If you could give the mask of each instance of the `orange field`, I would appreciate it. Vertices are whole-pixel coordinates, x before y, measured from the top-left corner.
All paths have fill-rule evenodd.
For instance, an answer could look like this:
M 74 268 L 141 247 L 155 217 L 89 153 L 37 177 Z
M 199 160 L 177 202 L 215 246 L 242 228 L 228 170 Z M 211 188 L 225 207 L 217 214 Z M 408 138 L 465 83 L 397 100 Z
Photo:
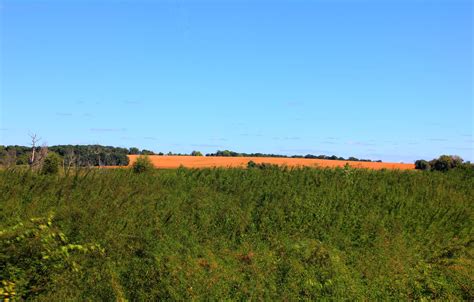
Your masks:
M 156 168 L 177 168 L 181 166 L 192 168 L 227 167 L 247 167 L 247 163 L 251 160 L 257 163 L 267 163 L 291 167 L 300 167 L 304 166 L 311 167 L 342 167 L 347 163 L 352 167 L 358 168 L 381 169 L 385 168 L 390 169 L 410 170 L 414 168 L 414 164 L 391 163 L 385 162 L 381 163 L 373 162 L 364 162 L 314 159 L 294 158 L 282 158 L 260 157 L 215 157 L 193 156 L 148 156 Z M 130 161 L 131 166 L 138 156 L 136 155 L 129 155 Z

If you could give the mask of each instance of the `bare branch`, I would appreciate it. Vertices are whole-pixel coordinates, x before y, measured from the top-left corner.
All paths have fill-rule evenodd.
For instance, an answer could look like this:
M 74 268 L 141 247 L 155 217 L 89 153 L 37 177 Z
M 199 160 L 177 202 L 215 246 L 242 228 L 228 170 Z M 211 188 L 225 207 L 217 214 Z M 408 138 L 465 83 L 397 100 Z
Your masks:
M 37 134 L 33 133 L 35 134 L 30 133 L 29 135 L 31 139 L 31 143 L 32 149 L 31 156 L 29 160 L 29 163 L 30 167 L 33 167 L 35 163 L 36 147 L 39 142 L 40 142 L 41 138 L 37 136 Z

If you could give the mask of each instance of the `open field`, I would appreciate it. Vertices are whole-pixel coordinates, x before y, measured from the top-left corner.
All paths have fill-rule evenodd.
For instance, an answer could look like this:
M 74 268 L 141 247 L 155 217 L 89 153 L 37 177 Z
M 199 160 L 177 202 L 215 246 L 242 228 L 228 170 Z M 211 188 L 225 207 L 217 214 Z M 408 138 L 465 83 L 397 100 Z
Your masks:
M 1 284 L 0 299 L 13 296 L 19 300 L 61 301 L 256 300 L 280 301 L 313 300 L 396 301 L 437 299 L 443 301 L 473 300 L 474 296 L 474 212 L 472 199 L 474 195 L 474 178 L 471 170 L 455 170 L 444 173 L 391 170 L 341 169 L 178 169 L 153 170 L 140 174 L 133 173 L 131 169 L 89 169 L 73 171 L 69 176 L 42 175 L 28 171 L 0 170 L 0 260 Z
M 388 163 L 366 162 L 352 161 L 329 160 L 296 158 L 258 157 L 214 157 L 192 156 L 160 156 L 154 155 L 149 157 L 155 167 L 170 169 L 182 166 L 189 168 L 200 168 L 223 167 L 227 168 L 234 167 L 247 167 L 248 161 L 253 161 L 258 164 L 263 163 L 276 164 L 276 165 L 292 167 L 342 167 L 347 164 L 355 168 L 367 168 L 376 170 L 385 168 L 390 169 L 410 170 L 414 169 L 414 164 Z M 139 155 L 129 155 L 131 166 Z

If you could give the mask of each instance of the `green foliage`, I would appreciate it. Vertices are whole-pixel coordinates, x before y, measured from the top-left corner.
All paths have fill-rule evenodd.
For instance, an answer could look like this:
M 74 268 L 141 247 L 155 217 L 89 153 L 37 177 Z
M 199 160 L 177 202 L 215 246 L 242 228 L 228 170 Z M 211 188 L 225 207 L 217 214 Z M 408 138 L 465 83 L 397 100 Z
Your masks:
M 52 153 L 50 152 L 45 158 L 41 169 L 41 173 L 44 174 L 53 175 L 58 174 L 60 165 L 61 163 L 61 159 L 56 153 Z
M 77 166 L 81 167 L 90 166 L 127 166 L 129 162 L 128 156 L 129 150 L 125 148 L 118 148 L 109 146 L 93 145 L 58 145 L 49 147 L 48 150 L 57 154 L 64 158 L 64 164 L 67 166 Z M 33 148 L 29 147 L 19 146 L 2 146 L 5 152 L 0 151 L 0 164 L 8 159 L 14 158 L 17 165 L 24 165 L 28 164 L 29 157 Z
M 434 159 L 429 162 L 425 160 L 419 160 L 415 161 L 415 169 L 426 170 L 438 171 L 445 172 L 454 169 L 458 169 L 469 170 L 474 168 L 474 166 L 469 162 L 464 163 L 464 161 L 461 157 L 454 155 L 441 155 L 438 159 Z
M 2 209 L 0 216 L 1 244 L 0 249 L 1 277 L 4 291 L 14 289 L 21 299 L 53 301 L 112 301 L 117 300 L 144 301 L 173 300 L 348 300 L 361 301 L 410 300 L 471 301 L 474 296 L 474 266 L 473 215 L 474 178 L 467 170 L 453 169 L 445 173 L 419 173 L 412 171 L 374 171 L 355 169 L 349 167 L 336 169 L 198 169 L 154 170 L 138 175 L 127 169 L 84 170 L 67 177 L 49 177 L 29 172 L 0 171 L 0 194 Z M 70 243 L 98 243 L 101 248 L 84 254 L 77 249 L 68 250 L 69 257 L 60 252 Z M 39 225 L 48 225 L 48 221 L 24 223 L 31 217 L 46 217 L 52 209 L 56 213 L 51 225 L 40 230 Z M 17 244 L 12 241 L 27 230 L 34 230 L 39 234 L 27 236 Z M 69 238 L 64 242 L 57 236 L 58 232 Z M 75 273 L 73 261 L 81 268 Z M 22 221 L 25 227 L 14 229 Z M 43 260 L 43 252 L 52 257 Z M 100 251 L 106 250 L 106 258 Z
M 124 166 L 128 165 L 129 161 L 127 154 L 128 154 L 129 150 L 125 148 L 119 148 L 110 146 L 92 145 L 58 145 L 54 146 L 48 147 L 49 150 L 54 152 L 65 158 L 65 166 L 69 165 L 82 167 L 87 166 Z
M 142 152 L 137 148 L 135 147 L 131 147 L 130 149 L 129 147 L 129 151 L 128 154 L 131 155 L 138 155 Z
M 154 169 L 154 167 L 148 156 L 144 155 L 145 156 L 139 156 L 136 160 L 132 165 L 132 168 L 133 172 L 137 173 L 141 173 L 148 172 Z
M 456 156 L 446 155 L 442 155 L 437 159 L 430 162 L 430 164 L 434 170 L 441 171 L 447 171 L 455 168 L 461 166 L 463 161 L 460 157 Z
M 142 155 L 155 155 L 155 154 L 154 152 L 149 150 L 144 149 L 139 153 Z
M 415 163 L 415 169 L 424 170 L 430 170 L 431 167 L 429 162 L 425 160 L 416 160 Z
M 259 169 L 263 170 L 268 169 L 280 169 L 282 168 L 277 165 L 268 163 L 258 163 L 258 164 L 251 160 L 251 161 L 248 162 L 247 167 L 249 169 Z
M 199 151 L 192 151 L 191 156 L 203 156 L 203 154 Z
M 252 160 L 247 163 L 247 168 L 249 169 L 256 168 L 257 166 L 257 164 L 253 161 Z
M 79 273 L 81 269 L 82 255 L 89 255 L 93 254 L 97 256 L 104 255 L 104 250 L 97 244 L 82 245 L 69 243 L 65 234 L 53 226 L 53 216 L 51 215 L 47 218 L 34 218 L 0 231 L 0 267 L 2 282 L 0 290 L 0 299 L 30 299 L 44 294 L 58 286 L 66 279 Z

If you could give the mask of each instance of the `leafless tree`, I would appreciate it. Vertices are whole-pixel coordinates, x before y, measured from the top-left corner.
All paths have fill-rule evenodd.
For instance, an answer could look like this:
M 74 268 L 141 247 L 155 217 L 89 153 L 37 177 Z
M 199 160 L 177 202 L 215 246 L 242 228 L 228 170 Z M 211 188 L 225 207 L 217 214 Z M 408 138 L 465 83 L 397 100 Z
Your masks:
M 31 144 L 32 148 L 31 155 L 29 161 L 30 168 L 31 166 L 32 168 L 35 164 L 36 158 L 35 159 L 36 154 L 36 150 L 37 146 L 41 139 L 41 138 L 38 137 L 37 134 L 29 134 L 29 135 L 31 139 Z
M 38 145 L 41 140 L 42 139 L 37 136 L 37 134 L 30 134 L 31 142 L 32 149 L 31 154 L 29 161 L 29 164 L 30 168 L 34 169 L 41 168 L 44 161 L 48 153 L 48 149 L 46 144 L 42 144 L 40 148 Z

